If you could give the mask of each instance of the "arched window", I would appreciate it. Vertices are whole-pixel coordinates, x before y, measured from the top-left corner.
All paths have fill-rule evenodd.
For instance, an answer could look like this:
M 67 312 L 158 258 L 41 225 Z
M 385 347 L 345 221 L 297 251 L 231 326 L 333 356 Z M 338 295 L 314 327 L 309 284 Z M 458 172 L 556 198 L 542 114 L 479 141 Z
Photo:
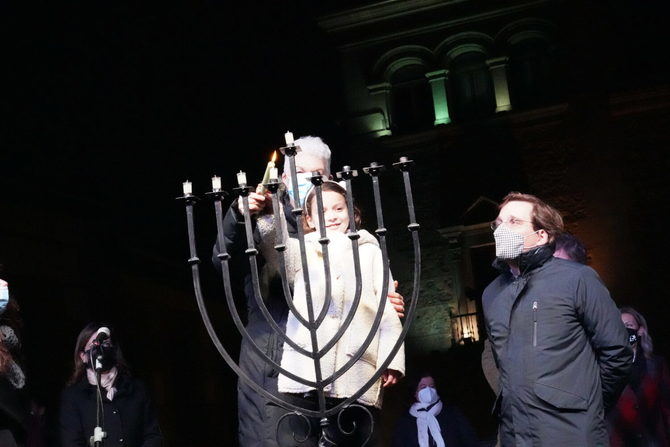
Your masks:
M 486 63 L 486 56 L 480 52 L 471 51 L 457 56 L 450 65 L 449 76 L 449 93 L 451 114 L 455 121 L 465 121 L 494 115 L 496 105 L 494 91 L 489 68 Z
M 414 64 L 399 68 L 391 75 L 390 80 L 392 88 L 391 97 L 391 113 L 393 130 L 399 133 L 418 131 L 431 128 L 434 121 L 434 111 L 429 83 L 425 75 L 426 71 L 424 65 Z
M 545 105 L 554 101 L 561 95 L 557 89 L 559 84 L 552 79 L 557 75 L 554 65 L 554 59 L 550 54 L 548 43 L 543 39 L 536 38 L 532 39 L 525 39 L 511 46 L 510 51 L 510 63 L 509 67 L 511 96 L 513 104 L 519 108 L 527 108 Z

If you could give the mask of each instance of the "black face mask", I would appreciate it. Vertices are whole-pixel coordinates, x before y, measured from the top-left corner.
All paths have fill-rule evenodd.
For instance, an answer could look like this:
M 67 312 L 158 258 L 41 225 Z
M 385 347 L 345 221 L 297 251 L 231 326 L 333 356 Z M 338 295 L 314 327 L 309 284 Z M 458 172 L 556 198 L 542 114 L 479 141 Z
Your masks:
M 632 328 L 626 328 L 628 332 L 629 336 L 629 343 L 632 345 L 636 344 L 638 342 L 639 338 L 637 332 L 637 330 Z
M 106 372 L 112 369 L 116 365 L 117 361 L 116 356 L 116 352 L 113 346 L 104 344 L 99 346 L 94 346 L 89 350 L 85 352 L 87 361 L 86 362 L 89 368 L 94 369 L 94 366 L 91 365 L 91 355 L 92 355 L 94 365 L 98 357 L 102 366 L 101 372 Z

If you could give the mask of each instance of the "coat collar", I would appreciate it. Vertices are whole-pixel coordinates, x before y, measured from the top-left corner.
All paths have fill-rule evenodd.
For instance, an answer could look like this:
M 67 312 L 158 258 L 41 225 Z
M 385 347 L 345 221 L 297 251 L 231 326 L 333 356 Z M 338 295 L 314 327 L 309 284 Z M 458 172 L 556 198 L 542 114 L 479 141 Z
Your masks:
M 555 250 L 555 246 L 553 243 L 549 243 L 530 250 L 527 252 L 521 254 L 517 260 L 519 265 L 519 270 L 522 276 L 544 265 L 548 260 L 552 259 Z M 496 257 L 492 266 L 502 273 L 511 275 L 510 268 L 506 261 Z
M 132 393 L 132 380 L 125 374 L 120 372 L 115 381 L 114 386 L 117 390 L 117 396 L 122 395 L 128 394 Z M 90 384 L 87 379 L 85 373 L 83 378 L 73 386 L 78 389 L 82 392 L 91 393 L 95 393 L 95 386 Z

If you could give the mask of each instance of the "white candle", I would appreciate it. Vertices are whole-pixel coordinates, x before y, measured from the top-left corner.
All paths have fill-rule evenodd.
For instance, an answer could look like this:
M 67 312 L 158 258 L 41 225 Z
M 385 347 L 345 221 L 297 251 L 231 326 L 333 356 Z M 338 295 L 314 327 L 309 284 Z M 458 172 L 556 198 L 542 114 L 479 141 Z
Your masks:
M 192 183 L 187 180 L 188 181 L 183 182 L 183 191 L 184 195 L 187 195 L 192 194 Z
M 246 175 L 246 173 L 242 171 L 241 170 L 238 174 L 237 172 L 237 179 L 239 186 L 246 186 L 247 182 Z
M 221 189 L 221 178 L 215 175 L 215 176 L 212 177 L 212 189 L 215 191 L 220 191 Z
M 292 133 L 293 132 L 287 131 L 285 134 L 285 141 L 287 146 L 289 146 L 293 145 L 294 141 L 294 137 Z
M 270 179 L 273 180 L 277 180 L 278 178 L 278 170 L 276 167 L 272 167 L 270 170 Z

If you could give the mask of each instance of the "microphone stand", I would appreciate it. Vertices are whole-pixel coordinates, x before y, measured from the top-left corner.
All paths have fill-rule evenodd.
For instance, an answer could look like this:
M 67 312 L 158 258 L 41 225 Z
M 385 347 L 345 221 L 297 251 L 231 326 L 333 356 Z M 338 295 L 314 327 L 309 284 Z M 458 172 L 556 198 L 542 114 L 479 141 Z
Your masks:
M 96 350 L 95 362 L 93 356 L 93 349 L 90 350 L 89 359 L 90 364 L 94 366 L 94 370 L 96 379 L 96 426 L 94 430 L 93 436 L 90 437 L 90 447 L 103 447 L 104 443 L 103 439 L 107 436 L 106 432 L 104 430 L 104 410 L 100 383 L 101 379 L 102 362 L 101 361 L 102 355 Z

